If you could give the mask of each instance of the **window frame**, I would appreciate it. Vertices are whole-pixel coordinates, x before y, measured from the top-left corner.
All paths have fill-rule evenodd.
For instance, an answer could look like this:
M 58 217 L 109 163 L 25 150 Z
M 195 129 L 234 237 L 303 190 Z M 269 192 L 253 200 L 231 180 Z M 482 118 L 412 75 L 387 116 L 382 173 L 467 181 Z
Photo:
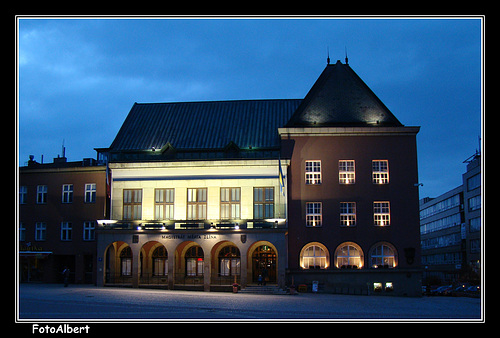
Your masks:
M 374 226 L 390 226 L 391 224 L 390 209 L 390 202 L 388 201 L 374 201 L 373 204 Z
M 322 202 L 306 202 L 306 227 L 322 227 Z
M 389 184 L 389 167 L 388 160 L 372 160 L 372 183 L 378 185 Z
M 231 219 L 241 219 L 241 187 L 220 187 L 220 219 L 228 220 Z
M 154 214 L 155 220 L 174 220 L 174 214 L 175 188 L 155 188 L 155 200 L 154 207 L 155 205 Z
M 142 200 L 143 194 L 142 189 L 123 189 L 123 220 L 142 220 Z M 130 194 L 130 196 L 127 195 Z
M 340 202 L 340 216 L 339 223 L 341 227 L 351 227 L 356 226 L 356 202 Z
M 73 203 L 73 184 L 63 184 L 62 187 L 62 197 L 61 202 L 64 204 L 68 204 Z
M 85 183 L 85 190 L 84 199 L 84 203 L 95 203 L 96 201 L 96 192 L 97 188 L 96 187 L 96 183 Z
M 37 195 L 36 204 L 46 204 L 47 202 L 48 189 L 47 185 L 37 185 Z
M 258 220 L 269 219 L 273 219 L 275 214 L 275 191 L 274 187 L 253 187 L 253 218 Z
M 205 188 L 187 188 L 187 205 L 186 218 L 189 220 L 207 220 L 207 206 L 208 194 L 208 190 L 205 186 Z
M 322 183 L 322 177 L 321 160 L 306 160 L 305 163 L 305 184 L 308 185 L 321 185 Z
M 339 184 L 343 184 L 347 185 L 351 184 L 355 184 L 355 160 L 339 160 L 338 162 L 339 174 Z M 348 165 L 352 163 L 352 166 Z M 352 170 L 348 169 L 352 168 Z

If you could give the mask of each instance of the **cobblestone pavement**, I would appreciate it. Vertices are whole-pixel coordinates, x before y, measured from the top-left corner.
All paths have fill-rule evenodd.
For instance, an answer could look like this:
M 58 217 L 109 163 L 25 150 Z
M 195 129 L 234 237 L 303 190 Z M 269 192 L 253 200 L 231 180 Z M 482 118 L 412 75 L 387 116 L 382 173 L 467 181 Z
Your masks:
M 233 320 L 269 320 L 282 319 L 305 320 L 345 320 L 350 319 L 361 320 L 365 319 L 404 320 L 465 319 L 480 320 L 482 311 L 480 299 L 460 297 L 427 297 L 415 298 L 321 294 L 279 295 L 235 294 L 230 293 L 120 288 L 102 288 L 86 285 L 71 285 L 66 288 L 59 284 L 21 284 L 19 289 L 18 318 L 22 321 L 27 318 L 31 321 L 49 319 L 84 320 L 143 319 L 208 320 L 212 319 Z

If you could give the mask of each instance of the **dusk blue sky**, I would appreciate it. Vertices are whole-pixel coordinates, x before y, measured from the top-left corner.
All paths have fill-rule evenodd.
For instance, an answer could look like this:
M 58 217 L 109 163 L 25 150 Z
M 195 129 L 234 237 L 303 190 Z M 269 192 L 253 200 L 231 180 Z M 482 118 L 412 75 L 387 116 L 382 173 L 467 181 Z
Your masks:
M 466 167 L 462 162 L 476 151 L 481 130 L 481 20 L 477 18 L 383 18 L 219 19 L 210 18 L 196 19 L 127 19 L 107 18 L 61 19 L 20 18 L 18 34 L 19 108 L 19 165 L 25 165 L 31 153 L 38 162 L 44 154 L 44 162 L 49 162 L 60 153 L 63 138 L 69 162 L 96 156 L 95 147 L 109 147 L 134 102 L 162 102 L 251 99 L 304 98 L 325 67 L 328 47 L 332 64 L 339 59 L 344 62 L 346 47 L 351 68 L 356 72 L 405 126 L 422 126 L 417 138 L 421 197 L 439 195 L 461 184 Z

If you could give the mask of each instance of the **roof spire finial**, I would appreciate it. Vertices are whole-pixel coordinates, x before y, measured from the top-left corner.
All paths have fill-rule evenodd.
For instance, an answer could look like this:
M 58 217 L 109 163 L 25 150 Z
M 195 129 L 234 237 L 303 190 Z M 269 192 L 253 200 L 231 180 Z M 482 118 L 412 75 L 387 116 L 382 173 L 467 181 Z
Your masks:
M 331 64 L 330 63 L 329 50 L 329 46 L 327 46 L 327 65 Z
M 348 62 L 347 49 L 345 45 L 345 63 L 347 66 Z

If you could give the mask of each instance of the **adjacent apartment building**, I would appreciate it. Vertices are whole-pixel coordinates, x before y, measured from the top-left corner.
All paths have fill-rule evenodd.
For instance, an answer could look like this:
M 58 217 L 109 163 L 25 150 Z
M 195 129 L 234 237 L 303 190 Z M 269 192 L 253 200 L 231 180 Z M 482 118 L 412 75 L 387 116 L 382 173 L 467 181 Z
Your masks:
M 65 267 L 70 268 L 70 283 L 96 283 L 96 241 L 95 232 L 98 219 L 106 218 L 106 183 L 105 166 L 97 164 L 96 160 L 89 158 L 82 161 L 68 162 L 65 156 L 56 158 L 53 163 L 37 163 L 31 155 L 27 166 L 19 167 L 19 270 L 21 282 L 59 282 L 63 280 L 62 272 Z

